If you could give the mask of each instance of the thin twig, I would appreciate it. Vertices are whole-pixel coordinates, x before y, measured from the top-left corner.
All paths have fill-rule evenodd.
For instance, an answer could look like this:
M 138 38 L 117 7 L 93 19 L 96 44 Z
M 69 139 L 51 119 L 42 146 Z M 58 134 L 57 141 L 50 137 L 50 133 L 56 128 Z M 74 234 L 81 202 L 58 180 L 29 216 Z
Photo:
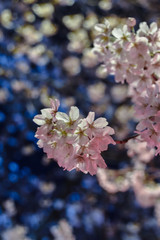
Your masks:
M 130 139 L 137 138 L 135 137 L 139 136 L 139 134 L 136 134 L 132 135 L 132 136 L 122 140 L 116 140 L 114 141 L 118 144 L 122 144 L 127 143 Z

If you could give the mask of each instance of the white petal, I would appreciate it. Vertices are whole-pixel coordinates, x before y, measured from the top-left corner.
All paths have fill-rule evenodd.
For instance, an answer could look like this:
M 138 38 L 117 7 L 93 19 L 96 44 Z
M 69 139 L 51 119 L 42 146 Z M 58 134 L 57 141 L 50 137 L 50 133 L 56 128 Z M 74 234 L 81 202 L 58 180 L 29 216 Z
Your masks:
M 108 135 L 113 135 L 115 132 L 113 128 L 107 126 L 103 131 L 103 136 Z
M 152 24 L 151 22 L 150 28 L 151 34 L 154 34 L 157 30 L 158 28 L 157 23 L 153 22 Z
M 44 118 L 46 118 L 51 119 L 52 117 L 51 113 L 52 109 L 50 108 L 44 108 L 46 109 L 42 109 L 41 112 Z
M 87 118 L 86 119 L 89 124 L 92 124 L 95 118 L 95 112 L 89 112 Z
M 87 123 L 86 119 L 81 119 L 78 125 L 79 128 L 81 128 L 81 130 L 85 130 L 87 127 Z
M 114 28 L 112 31 L 112 35 L 117 38 L 119 39 L 120 38 L 123 36 L 122 30 L 118 28 Z
M 37 144 L 39 148 L 42 148 L 43 146 L 43 142 L 40 138 L 40 140 L 38 140 Z
M 45 124 L 45 121 L 43 116 L 41 115 L 36 115 L 33 120 L 37 125 L 41 125 Z
M 104 23 L 107 27 L 108 29 L 110 26 L 110 22 L 106 19 L 104 19 Z
M 129 35 L 128 27 L 129 26 L 125 25 L 123 27 L 123 32 L 124 34 L 128 33 Z
M 95 30 L 102 33 L 102 31 L 103 33 L 105 29 L 105 25 L 103 24 L 96 24 L 94 28 L 95 28 Z
M 56 118 L 57 120 L 61 120 L 65 122 L 69 122 L 69 116 L 65 113 L 61 112 L 57 112 L 56 114 Z
M 69 112 L 69 117 L 70 117 L 72 121 L 76 121 L 79 117 L 79 110 L 76 106 L 72 106 Z
M 92 125 L 96 128 L 102 128 L 107 126 L 108 124 L 108 123 L 105 118 L 99 118 L 94 121 L 94 125 Z
M 146 22 L 142 22 L 141 24 L 140 22 L 140 28 L 142 32 L 147 33 L 149 32 L 149 28 Z

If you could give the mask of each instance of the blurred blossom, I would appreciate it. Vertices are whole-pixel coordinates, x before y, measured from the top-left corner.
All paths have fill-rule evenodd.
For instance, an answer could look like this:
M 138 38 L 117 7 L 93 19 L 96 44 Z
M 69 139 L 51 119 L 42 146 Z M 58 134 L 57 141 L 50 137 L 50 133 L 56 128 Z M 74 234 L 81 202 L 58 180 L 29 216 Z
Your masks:
M 4 203 L 3 201 L 3 205 L 6 211 L 7 215 L 11 217 L 15 215 L 17 213 L 15 205 L 13 200 L 11 199 L 7 199 Z
M 31 61 L 34 63 L 36 63 L 40 65 L 45 65 L 47 63 L 48 59 L 48 57 L 44 55 L 44 54 L 46 50 L 45 46 L 43 44 L 40 44 L 36 45 L 36 46 L 29 49 L 28 49 L 27 53 L 28 57 L 30 60 Z
M 147 142 L 142 141 L 142 140 L 139 136 L 138 138 L 129 140 L 126 144 L 126 148 L 128 149 L 127 153 L 129 157 L 130 157 L 134 160 L 132 161 L 141 161 L 145 163 L 147 163 L 149 162 L 154 158 L 155 154 L 155 149 L 151 149 L 147 146 Z
M 91 68 L 97 65 L 98 61 L 98 59 L 97 54 L 96 56 L 90 48 L 86 48 L 83 50 L 82 63 L 86 68 Z
M 33 25 L 28 25 L 30 24 L 22 26 L 17 29 L 17 32 L 24 37 L 25 41 L 29 44 L 34 44 L 41 41 L 42 39 L 42 35 L 38 30 L 37 31 Z
M 115 193 L 119 191 L 124 192 L 128 190 L 130 186 L 130 182 L 128 178 L 125 176 L 116 176 L 116 172 L 115 174 L 114 171 L 106 169 L 98 169 L 97 175 L 98 181 L 101 187 L 105 190 L 110 193 Z
M 49 3 L 38 3 L 40 4 L 36 3 L 38 4 L 34 4 L 32 7 L 34 13 L 38 16 L 44 18 L 44 17 L 49 18 L 47 17 L 52 17 L 52 16 L 54 12 L 54 8 L 53 4 Z
M 107 71 L 101 64 L 98 68 L 97 66 L 96 72 L 96 76 L 102 79 L 105 79 L 106 78 L 108 74 L 107 75 Z
M 90 43 L 88 37 L 87 31 L 86 31 L 83 29 L 79 29 L 74 32 L 72 32 L 68 33 L 68 38 L 70 41 L 68 45 L 68 50 L 72 52 L 74 52 L 74 51 L 78 53 L 81 53 L 84 49 L 88 47 Z
M 75 105 L 75 98 L 71 97 L 67 97 L 67 99 L 66 97 L 64 101 L 66 106 L 70 107 L 74 105 Z
M 128 92 L 128 87 L 125 85 L 115 85 L 117 86 L 113 86 L 111 89 L 111 92 L 113 99 L 116 103 L 123 102 L 125 100 L 126 100 Z
M 23 146 L 21 150 L 22 154 L 23 154 L 27 156 L 33 154 L 35 150 L 35 147 L 32 145 L 25 145 L 27 146 Z
M 134 114 L 134 110 L 131 106 L 123 105 L 119 107 L 118 107 L 115 112 L 115 115 L 119 122 L 123 123 L 121 124 L 126 124 L 129 120 L 133 119 Z
M 5 103 L 7 100 L 9 96 L 9 93 L 7 89 L 0 89 L 0 103 Z
M 19 92 L 25 89 L 26 88 L 26 84 L 22 81 L 17 80 L 13 80 L 11 84 L 12 88 L 15 92 Z
M 58 30 L 57 26 L 51 22 L 52 21 L 45 19 L 47 20 L 43 20 L 41 23 L 40 28 L 40 32 L 45 35 L 47 36 L 51 36 L 56 34 Z
M 72 6 L 74 4 L 75 0 L 54 0 L 54 2 L 63 6 Z
M 145 208 L 146 207 L 151 207 L 155 205 L 158 198 L 159 199 L 160 197 L 160 188 L 159 184 L 154 183 L 156 182 L 150 181 L 152 182 L 145 183 L 145 178 L 144 171 L 142 170 L 135 170 L 132 177 L 132 184 L 137 200 L 140 204 L 141 206 Z
M 72 76 L 77 75 L 80 71 L 81 67 L 80 69 L 80 61 L 77 57 L 73 57 L 71 56 L 69 57 L 64 59 L 62 65 L 63 63 L 63 67 L 67 72 L 68 74 Z
M 65 219 L 61 219 L 59 222 L 58 226 L 53 226 L 50 228 L 50 232 L 51 232 L 55 240 L 75 240 L 75 238 L 72 231 L 72 227 L 69 224 Z
M 112 113 L 112 107 L 110 107 L 108 98 L 105 96 L 106 97 L 102 98 L 100 102 L 92 102 L 94 103 L 92 107 L 91 106 L 91 110 L 95 112 L 99 115 L 101 115 L 105 113 L 107 117 L 108 120 L 109 118 Z
M 27 232 L 27 228 L 19 225 L 17 225 L 12 228 L 8 229 L 5 231 L 3 231 L 1 237 L 2 235 L 2 240 L 12 240 L 10 239 L 15 240 L 32 240 L 26 236 Z
M 26 11 L 24 14 L 24 18 L 27 22 L 31 23 L 35 21 L 36 19 L 35 15 L 30 11 Z
M 90 12 L 92 13 L 89 13 L 86 17 L 83 22 L 83 26 L 84 28 L 89 30 L 93 28 L 98 21 L 98 19 L 95 13 L 94 12 Z
M 37 0 L 23 0 L 23 2 L 27 4 L 31 4 L 35 2 L 37 2 Z
M 103 0 L 99 1 L 99 4 L 98 4 L 101 9 L 106 10 L 110 10 L 112 8 L 112 4 L 111 0 Z
M 5 9 L 1 12 L 0 17 L 0 22 L 3 26 L 4 27 L 9 29 L 13 27 L 12 18 L 13 20 L 12 11 L 11 13 L 10 9 Z
M 129 223 L 125 226 L 124 227 L 126 232 L 123 234 L 123 240 L 140 240 L 139 234 L 138 236 L 139 230 L 140 230 L 138 225 L 131 223 Z
M 102 100 L 105 96 L 106 86 L 104 83 L 100 82 L 101 83 L 97 83 L 89 86 L 88 89 L 88 94 L 92 102 L 98 102 Z
M 76 15 L 68 15 L 67 17 L 67 15 L 63 17 L 63 22 L 65 26 L 69 29 L 73 31 L 76 30 L 81 27 L 83 19 L 84 19 L 83 15 L 79 14 L 74 14 Z
M 55 187 L 54 183 L 48 182 L 42 182 L 42 180 L 39 184 L 39 188 L 42 193 L 44 194 L 48 194 L 52 193 L 55 189 Z
M 126 23 L 126 19 L 128 18 L 122 18 L 118 16 L 113 14 L 114 15 L 110 15 L 108 18 L 109 23 L 110 22 L 111 27 L 115 27 L 123 25 Z
M 16 63 L 16 67 L 19 71 L 24 73 L 25 74 L 29 73 L 30 69 L 28 63 L 23 61 L 18 62 Z

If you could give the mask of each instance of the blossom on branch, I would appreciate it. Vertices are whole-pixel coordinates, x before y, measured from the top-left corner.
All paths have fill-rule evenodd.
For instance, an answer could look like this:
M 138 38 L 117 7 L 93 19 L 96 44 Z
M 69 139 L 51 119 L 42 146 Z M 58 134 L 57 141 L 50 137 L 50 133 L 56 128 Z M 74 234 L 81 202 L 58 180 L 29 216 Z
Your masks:
M 134 104 L 135 112 L 135 117 L 139 122 L 137 126 L 137 133 L 141 136 L 142 142 L 147 141 L 148 147 L 157 148 L 156 154 L 160 154 L 160 119 L 159 115 L 160 109 L 160 29 L 155 21 L 148 26 L 146 22 L 140 23 L 139 28 L 136 32 L 134 29 L 136 22 L 135 18 L 128 18 L 125 25 L 119 28 L 112 28 L 110 24 L 105 20 L 104 24 L 100 24 L 96 27 L 97 33 L 94 43 L 94 51 L 98 56 L 99 60 L 102 64 L 108 74 L 115 75 L 115 81 L 122 83 L 127 82 L 129 86 L 129 92 Z M 103 40 L 107 38 L 107 42 Z
M 108 149 L 108 144 L 116 144 L 110 135 L 114 135 L 114 130 L 108 126 L 108 121 L 104 118 L 99 118 L 95 120 L 95 113 L 90 111 L 86 118 L 82 119 L 79 116 L 79 109 L 73 105 L 71 108 L 68 115 L 65 113 L 58 111 L 59 103 L 58 99 L 52 100 L 51 98 L 51 108 L 43 109 L 41 111 L 42 114 L 34 117 L 33 121 L 40 126 L 36 132 L 35 137 L 39 139 L 38 146 L 43 149 L 46 154 L 48 158 L 52 158 L 57 161 L 58 165 L 69 171 L 73 169 L 79 170 L 85 173 L 89 173 L 93 175 L 97 173 L 97 167 L 103 168 L 107 167 L 105 162 L 101 155 L 101 152 Z

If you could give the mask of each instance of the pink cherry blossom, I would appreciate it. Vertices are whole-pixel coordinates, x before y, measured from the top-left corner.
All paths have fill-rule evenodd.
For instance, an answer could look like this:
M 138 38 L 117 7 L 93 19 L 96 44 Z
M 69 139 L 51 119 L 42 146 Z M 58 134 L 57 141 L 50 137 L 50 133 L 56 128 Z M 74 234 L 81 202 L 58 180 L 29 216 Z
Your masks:
M 108 125 L 107 119 L 103 118 L 99 118 L 95 120 L 95 112 L 90 112 L 86 118 L 80 120 L 79 113 L 79 109 L 73 105 L 71 108 L 68 115 L 65 113 L 58 111 L 59 101 L 56 99 L 50 102 L 52 108 L 41 110 L 42 115 L 35 116 L 34 121 L 40 125 L 36 132 L 35 137 L 39 139 L 38 146 L 43 149 L 46 154 L 48 158 L 52 158 L 57 162 L 59 166 L 69 171 L 74 169 L 79 170 L 85 173 L 89 173 L 92 175 L 96 174 L 98 167 L 106 168 L 106 164 L 101 156 L 101 152 L 108 149 L 108 144 L 115 144 L 115 143 L 110 135 L 114 134 L 114 130 L 106 125 Z

